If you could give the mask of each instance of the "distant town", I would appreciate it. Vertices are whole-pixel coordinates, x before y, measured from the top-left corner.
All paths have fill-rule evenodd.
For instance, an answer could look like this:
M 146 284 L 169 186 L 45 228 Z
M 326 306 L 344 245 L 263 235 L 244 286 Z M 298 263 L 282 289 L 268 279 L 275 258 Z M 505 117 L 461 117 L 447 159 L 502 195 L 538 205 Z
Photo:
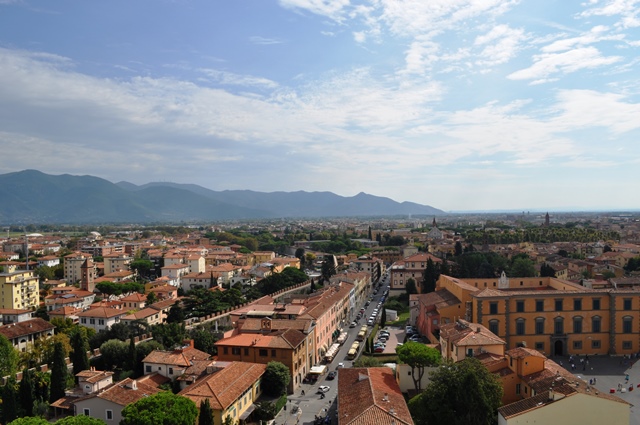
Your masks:
M 95 425 L 388 424 L 640 424 L 640 371 L 632 368 L 640 355 L 640 213 L 546 213 L 522 211 L 517 213 L 357 218 L 270 219 L 181 224 L 23 224 L 0 227 L 0 320 L 1 424 Z

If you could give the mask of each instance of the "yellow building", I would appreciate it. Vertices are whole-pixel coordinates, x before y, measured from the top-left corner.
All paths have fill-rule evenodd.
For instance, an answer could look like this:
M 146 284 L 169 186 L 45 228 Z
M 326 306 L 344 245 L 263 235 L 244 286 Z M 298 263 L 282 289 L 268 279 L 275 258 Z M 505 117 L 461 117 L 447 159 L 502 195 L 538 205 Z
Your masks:
M 0 274 L 0 279 L 2 302 L 1 308 L 8 309 L 37 309 L 39 300 L 39 278 L 30 270 L 18 270 L 13 266 L 5 266 L 5 272 Z
M 209 400 L 213 413 L 214 425 L 221 425 L 228 416 L 236 423 L 246 420 L 255 408 L 255 404 L 261 393 L 261 379 L 266 369 L 266 365 L 262 364 L 238 362 L 233 362 L 221 370 L 210 375 L 205 376 L 183 390 L 179 394 L 192 400 L 199 409 L 205 399 Z
M 420 311 L 417 323 L 421 333 L 430 337 L 437 334 L 441 325 L 454 322 L 459 318 L 481 324 L 506 341 L 508 349 L 520 346 L 533 348 L 547 355 L 590 354 L 631 354 L 640 351 L 639 329 L 640 317 L 640 293 L 631 289 L 591 289 L 572 282 L 550 277 L 524 278 L 508 278 L 504 275 L 498 279 L 458 279 L 442 275 L 439 280 L 436 293 L 420 295 Z

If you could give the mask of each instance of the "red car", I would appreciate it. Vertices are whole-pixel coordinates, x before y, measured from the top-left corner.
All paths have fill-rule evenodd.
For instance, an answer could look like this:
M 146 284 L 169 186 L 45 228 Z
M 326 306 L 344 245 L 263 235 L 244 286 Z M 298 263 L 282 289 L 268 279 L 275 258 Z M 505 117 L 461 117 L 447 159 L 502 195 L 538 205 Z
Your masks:
M 384 352 L 384 347 L 376 347 L 374 350 L 375 353 L 380 353 Z

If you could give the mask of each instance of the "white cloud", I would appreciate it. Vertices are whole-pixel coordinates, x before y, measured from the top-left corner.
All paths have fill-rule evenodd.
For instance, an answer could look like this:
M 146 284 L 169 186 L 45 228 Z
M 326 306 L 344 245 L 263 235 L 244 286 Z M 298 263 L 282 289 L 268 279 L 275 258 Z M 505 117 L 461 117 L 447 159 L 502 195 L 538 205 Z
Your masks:
M 488 32 L 475 38 L 474 45 L 483 47 L 483 49 L 479 54 L 480 59 L 477 61 L 480 65 L 489 66 L 505 63 L 514 57 L 521 48 L 521 43 L 527 38 L 523 29 L 515 29 L 511 28 L 507 25 L 497 25 Z
M 619 16 L 620 20 L 616 24 L 617 27 L 626 29 L 627 28 L 634 28 L 640 26 L 640 6 L 640 0 L 605 0 L 603 6 L 599 7 L 592 7 L 587 9 L 580 14 L 581 17 L 603 16 L 610 17 Z M 599 2 L 591 2 L 592 5 L 599 4 Z
M 268 38 L 260 36 L 253 36 L 249 38 L 249 40 L 252 44 L 263 45 L 267 45 L 280 44 L 284 43 L 284 41 L 278 38 Z
M 286 8 L 297 10 L 306 10 L 315 14 L 325 16 L 339 22 L 343 20 L 346 9 L 350 4 L 350 0 L 279 0 L 279 4 Z
M 617 63 L 623 59 L 619 56 L 611 56 L 607 57 L 603 56 L 597 48 L 591 46 L 578 48 L 560 53 L 544 53 L 533 57 L 534 63 L 530 67 L 516 71 L 506 77 L 513 80 L 544 80 L 545 78 L 558 73 L 567 74 L 575 72 L 584 69 L 596 68 Z
M 216 82 L 222 85 L 228 85 L 262 87 L 272 89 L 278 87 L 278 83 L 269 79 L 247 75 L 240 75 L 229 72 L 212 69 L 206 69 L 202 68 L 198 70 L 212 79 Z

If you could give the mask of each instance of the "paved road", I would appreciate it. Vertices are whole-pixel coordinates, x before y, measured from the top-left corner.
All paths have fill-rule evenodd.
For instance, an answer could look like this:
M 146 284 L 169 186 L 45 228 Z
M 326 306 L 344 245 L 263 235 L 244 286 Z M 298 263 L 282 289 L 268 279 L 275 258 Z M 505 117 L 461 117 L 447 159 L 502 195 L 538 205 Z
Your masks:
M 640 425 L 640 386 L 640 363 L 635 363 L 638 359 L 626 360 L 621 356 L 612 357 L 610 356 L 589 356 L 589 366 L 579 361 L 585 357 L 574 356 L 574 363 L 576 366 L 576 370 L 571 370 L 568 357 L 557 357 L 551 357 L 555 361 L 560 364 L 575 375 L 580 377 L 587 382 L 591 379 L 596 378 L 595 388 L 608 394 L 611 388 L 616 389 L 616 394 L 620 398 L 632 404 L 631 413 L 630 425 Z M 628 389 L 624 393 L 617 390 L 619 384 Z M 633 385 L 633 391 L 629 392 L 628 388 Z M 629 381 L 627 382 L 625 378 L 628 373 Z
M 334 418 L 335 414 L 337 391 L 337 377 L 333 380 L 326 380 L 326 373 L 314 384 L 302 384 L 300 390 L 294 394 L 290 395 L 286 411 L 282 410 L 276 418 L 276 424 L 281 424 L 296 425 L 294 424 L 306 425 L 313 424 L 315 419 L 316 415 L 327 416 Z M 353 362 L 346 359 L 347 352 L 355 340 L 360 329 L 366 322 L 367 319 L 372 313 L 382 295 L 382 289 L 374 298 L 369 307 L 366 307 L 366 311 L 364 317 L 360 320 L 359 325 L 354 328 L 349 328 L 347 323 L 343 328 L 348 334 L 347 340 L 342 346 L 332 362 L 327 365 L 329 371 L 338 370 L 339 375 L 338 363 L 343 363 L 345 367 L 352 367 Z M 319 394 L 316 393 L 320 385 L 327 385 L 331 389 L 325 394 L 325 398 L 321 399 Z M 295 405 L 303 412 L 298 416 L 291 413 Z M 363 306 L 358 306 L 355 310 L 356 314 Z M 305 395 L 300 392 L 304 389 Z M 373 327 L 369 327 L 369 333 Z

